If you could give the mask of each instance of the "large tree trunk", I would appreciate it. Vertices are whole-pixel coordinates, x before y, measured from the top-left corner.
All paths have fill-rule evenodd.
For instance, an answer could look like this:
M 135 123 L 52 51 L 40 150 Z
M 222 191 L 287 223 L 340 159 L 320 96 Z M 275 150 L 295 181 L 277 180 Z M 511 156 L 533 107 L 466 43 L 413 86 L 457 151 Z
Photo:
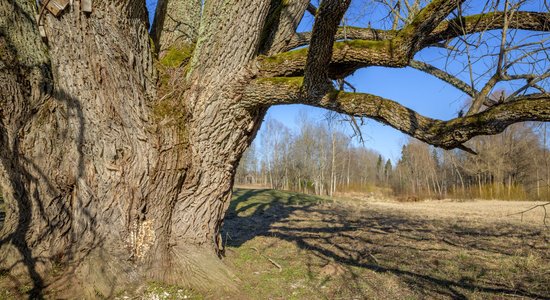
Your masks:
M 119 289 L 151 280 L 157 280 L 207 289 L 215 284 L 231 287 L 230 274 L 219 261 L 221 243 L 219 233 L 228 204 L 237 163 L 256 132 L 266 109 L 248 110 L 238 104 L 243 84 L 250 79 L 245 67 L 257 48 L 255 41 L 246 41 L 249 47 L 244 47 L 245 32 L 233 32 L 233 43 L 241 48 L 217 47 L 223 36 L 211 35 L 196 46 L 197 54 L 185 77 L 177 67 L 170 70 L 181 75 L 177 87 L 169 91 L 157 87 L 156 70 L 146 25 L 147 12 L 144 6 L 110 1 L 95 1 L 92 15 L 81 14 L 78 1 L 58 18 L 46 14 L 43 20 L 48 38 L 48 46 L 41 41 L 34 18 L 34 1 L 1 1 L 0 20 L 6 23 L 0 37 L 0 94 L 1 182 L 7 208 L 5 223 L 1 230 L 0 266 L 18 278 L 26 275 L 33 283 L 33 295 L 39 295 L 46 285 L 51 284 L 51 270 L 62 268 L 71 280 L 65 285 L 53 284 L 54 288 L 67 291 L 72 286 L 87 297 L 112 296 Z M 200 28 L 208 31 L 229 21 L 245 10 L 252 21 L 261 20 L 267 11 L 269 0 L 262 7 L 204 7 L 205 15 L 211 9 L 226 10 L 226 14 Z M 242 26 L 233 31 L 251 30 Z M 258 21 L 256 27 L 264 26 Z

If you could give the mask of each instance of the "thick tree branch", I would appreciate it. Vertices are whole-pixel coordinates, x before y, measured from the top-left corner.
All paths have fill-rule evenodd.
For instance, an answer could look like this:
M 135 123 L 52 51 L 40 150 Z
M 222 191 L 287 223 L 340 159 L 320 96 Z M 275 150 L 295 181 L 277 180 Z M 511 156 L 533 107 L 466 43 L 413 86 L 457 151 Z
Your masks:
M 514 123 L 526 121 L 550 121 L 550 95 L 533 95 L 518 97 L 513 101 L 494 106 L 482 112 L 470 116 L 457 118 L 446 121 L 439 120 L 426 117 L 392 100 L 369 94 L 332 91 L 320 98 L 307 98 L 301 89 L 302 77 L 293 78 L 276 78 L 258 79 L 246 89 L 246 104 L 265 106 L 277 104 L 291 104 L 300 103 L 324 108 L 353 116 L 371 118 L 397 129 L 404 133 L 430 144 L 446 149 L 459 148 L 468 151 L 462 144 L 477 135 L 488 135 L 500 133 L 508 126 Z
M 465 0 L 434 0 L 421 10 L 419 12 L 414 18 L 411 23 L 406 26 L 399 32 L 398 36 L 402 38 L 406 43 L 410 45 L 410 56 L 412 57 L 422 46 L 429 35 L 447 16 L 461 4 Z
M 346 76 L 363 67 L 372 66 L 402 67 L 408 65 L 413 54 L 410 50 L 414 48 L 410 43 L 415 43 L 413 37 L 417 34 L 412 29 L 420 27 L 414 22 L 401 31 L 386 31 L 367 28 L 347 27 L 346 32 L 347 41 L 338 41 L 334 43 L 333 54 L 329 68 L 329 77 L 334 78 L 340 78 Z M 432 34 L 423 38 L 423 42 L 417 47 L 426 47 L 446 39 L 491 29 L 503 28 L 504 24 L 503 13 L 487 13 L 443 22 L 434 29 Z M 262 76 L 266 77 L 289 76 L 303 76 L 306 65 L 307 49 L 301 49 L 281 53 L 271 57 L 260 57 Z M 550 13 L 516 12 L 508 25 L 509 29 L 525 29 L 543 31 L 548 30 L 550 22 Z M 310 42 L 311 33 L 300 33 L 286 46 L 290 48 L 306 45 Z M 336 34 L 335 40 L 344 38 L 343 29 L 339 29 Z M 464 22 L 465 30 L 461 30 L 457 27 L 460 22 Z M 453 8 L 447 3 L 445 6 L 448 10 Z M 424 9 L 424 14 L 420 11 L 418 19 L 426 13 Z
M 329 82 L 328 66 L 332 59 L 333 45 L 338 26 L 347 9 L 351 2 L 348 0 L 323 0 L 317 12 L 315 23 L 313 29 L 313 34 L 306 61 L 304 82 L 304 86 L 309 95 L 315 92 L 324 93 L 323 87 Z
M 431 44 L 450 39 L 460 36 L 474 33 L 503 28 L 505 21 L 505 12 L 495 12 L 493 13 L 488 13 L 456 18 L 443 22 L 433 30 L 429 37 L 425 40 L 424 45 L 428 46 Z M 550 31 L 550 13 L 533 12 L 517 11 L 509 21 L 508 29 L 518 29 L 536 31 Z
M 202 5 L 200 0 L 158 0 L 154 21 L 151 32 L 151 35 L 157 51 L 161 54 L 166 51 L 171 47 L 176 46 L 177 48 L 186 47 L 196 42 L 198 33 Z
M 345 26 L 347 28 L 339 27 L 335 36 L 335 40 L 341 40 L 345 39 L 352 40 L 371 40 L 375 41 L 388 40 L 396 36 L 397 31 L 366 28 L 357 27 L 349 26 Z M 297 33 L 289 43 L 285 50 L 288 51 L 298 47 L 309 45 L 311 38 L 311 32 L 303 32 L 301 33 Z
M 504 25 L 504 12 L 495 12 L 456 18 L 448 21 L 444 21 L 436 27 L 430 35 L 424 40 L 423 47 L 430 46 L 443 41 L 467 34 L 471 34 L 488 30 L 502 29 Z M 550 13 L 532 12 L 519 11 L 514 13 L 514 18 L 511 19 L 508 27 L 511 29 L 516 29 L 538 31 L 550 31 Z M 388 40 L 396 37 L 399 31 L 368 28 L 355 27 L 347 26 L 346 31 L 345 38 L 351 40 Z M 295 48 L 308 45 L 311 38 L 311 32 L 303 32 L 295 35 L 284 50 L 291 50 Z M 336 33 L 336 40 L 340 40 L 344 39 L 344 30 L 341 26 Z
M 378 41 L 356 40 L 351 41 L 345 41 L 335 42 L 332 51 L 332 58 L 328 67 L 328 71 L 329 77 L 333 79 L 342 78 L 351 74 L 356 70 L 363 67 L 371 66 L 404 67 L 408 65 L 407 49 L 406 45 L 389 40 Z M 279 77 L 300 76 L 304 74 L 308 49 L 304 48 L 282 53 L 268 57 L 260 57 L 258 60 L 261 77 Z

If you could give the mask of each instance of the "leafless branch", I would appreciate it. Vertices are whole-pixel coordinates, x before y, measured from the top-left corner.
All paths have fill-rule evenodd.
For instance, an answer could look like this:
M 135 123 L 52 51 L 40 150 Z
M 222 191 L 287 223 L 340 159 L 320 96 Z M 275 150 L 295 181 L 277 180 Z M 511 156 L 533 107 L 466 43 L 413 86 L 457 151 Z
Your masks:
M 317 13 L 317 6 L 316 8 L 313 4 L 309 3 L 307 7 L 307 11 L 313 16 L 315 16 Z
M 281 265 L 276 262 L 272 259 L 261 253 L 257 248 L 253 247 L 251 249 L 255 250 L 259 255 L 266 259 L 272 264 L 279 269 L 279 271 L 280 273 L 283 269 Z
M 425 41 L 425 45 L 427 46 L 437 42 L 443 41 L 464 35 L 491 30 L 504 28 L 505 12 L 494 12 L 492 13 L 480 14 L 463 17 L 458 17 L 448 21 L 443 22 L 437 26 Z M 550 13 L 516 11 L 514 18 L 509 21 L 508 28 L 515 29 L 519 29 L 537 31 L 546 31 L 550 30 Z
M 546 202 L 548 203 L 540 204 L 536 205 L 529 208 L 523 211 L 515 213 L 509 214 L 507 216 L 521 215 L 523 217 L 524 214 L 537 208 L 541 207 L 544 211 L 544 213 L 543 222 L 545 226 L 548 226 L 546 222 L 546 220 L 548 217 L 546 206 L 550 205 L 550 202 Z
M 412 60 L 409 65 L 411 67 L 429 74 L 444 81 L 448 83 L 472 97 L 476 97 L 479 92 L 477 91 L 469 85 L 464 82 L 456 77 L 444 71 L 424 62 L 419 61 L 415 60 Z

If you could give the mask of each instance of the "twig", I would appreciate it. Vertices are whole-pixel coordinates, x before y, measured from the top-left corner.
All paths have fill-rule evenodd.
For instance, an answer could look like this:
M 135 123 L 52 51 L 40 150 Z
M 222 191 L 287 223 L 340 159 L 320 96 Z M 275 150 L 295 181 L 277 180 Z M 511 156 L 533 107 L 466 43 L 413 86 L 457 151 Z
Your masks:
M 41 21 L 43 17 L 46 6 L 49 4 L 50 0 L 45 0 L 45 1 L 42 5 L 40 9 L 39 16 L 37 22 L 39 26 L 41 25 Z
M 259 254 L 259 255 L 266 259 L 275 266 L 279 269 L 279 272 L 282 272 L 283 267 L 272 259 L 261 253 L 257 248 L 253 247 L 250 248 L 254 250 Z
M 367 252 L 367 255 L 372 258 L 374 262 L 378 265 L 380 265 L 379 261 L 376 259 L 376 257 L 369 252 Z
M 538 207 L 542 207 L 544 211 L 543 224 L 548 227 L 547 223 L 546 225 L 546 220 L 548 216 L 546 208 L 547 205 L 550 205 L 550 202 L 542 204 L 539 204 L 529 208 L 523 211 L 506 215 L 507 216 L 511 216 L 520 214 L 521 216 L 521 218 L 523 218 L 523 214 L 532 210 Z

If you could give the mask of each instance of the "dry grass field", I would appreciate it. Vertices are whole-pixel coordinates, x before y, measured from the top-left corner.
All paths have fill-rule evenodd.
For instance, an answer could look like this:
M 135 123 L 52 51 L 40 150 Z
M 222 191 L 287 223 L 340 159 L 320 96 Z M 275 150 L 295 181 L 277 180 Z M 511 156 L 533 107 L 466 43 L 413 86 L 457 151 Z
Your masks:
M 384 202 L 361 200 L 340 200 L 332 201 L 310 196 L 273 190 L 253 190 L 237 189 L 224 228 L 227 246 L 225 262 L 232 266 L 241 280 L 243 298 L 260 299 L 539 299 L 550 298 L 550 229 L 543 224 L 543 208 L 538 208 L 522 215 L 507 216 L 541 203 L 498 201 L 430 201 L 410 203 Z

